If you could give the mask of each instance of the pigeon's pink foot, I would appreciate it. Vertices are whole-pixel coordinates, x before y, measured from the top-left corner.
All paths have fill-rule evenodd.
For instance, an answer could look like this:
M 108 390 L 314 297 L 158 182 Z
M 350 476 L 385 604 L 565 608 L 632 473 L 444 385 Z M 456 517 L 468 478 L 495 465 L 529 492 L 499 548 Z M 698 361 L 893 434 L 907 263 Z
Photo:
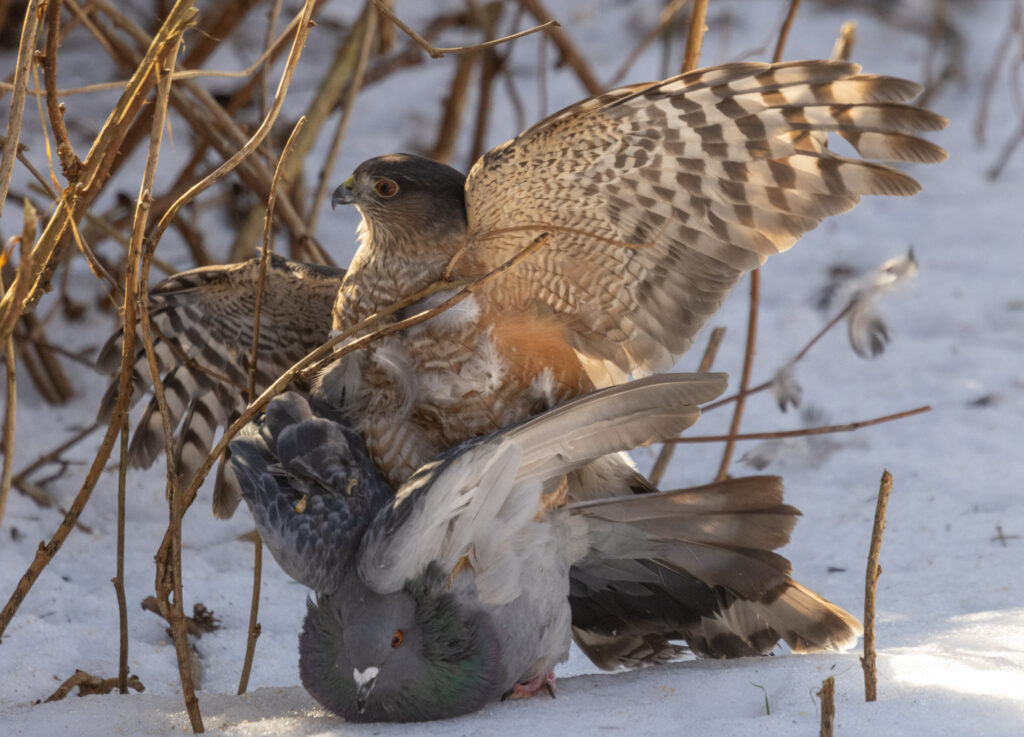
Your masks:
M 554 671 L 550 671 L 546 676 L 539 676 L 528 681 L 518 683 L 508 692 L 504 695 L 502 700 L 514 699 L 513 700 L 532 698 L 542 690 L 546 691 L 551 698 L 555 698 L 556 694 L 555 679 Z

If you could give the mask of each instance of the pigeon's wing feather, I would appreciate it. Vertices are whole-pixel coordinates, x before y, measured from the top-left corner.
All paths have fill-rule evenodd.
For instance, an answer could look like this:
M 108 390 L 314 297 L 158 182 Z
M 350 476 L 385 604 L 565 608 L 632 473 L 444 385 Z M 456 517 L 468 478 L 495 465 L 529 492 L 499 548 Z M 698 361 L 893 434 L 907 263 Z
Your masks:
M 485 558 L 498 558 L 541 512 L 541 492 L 551 492 L 564 475 L 601 456 L 673 436 L 695 422 L 699 414 L 698 404 L 716 397 L 726 386 L 725 374 L 676 374 L 650 377 L 586 395 L 523 422 L 457 448 L 422 468 L 400 489 L 395 501 L 375 519 L 365 538 L 359 559 L 360 570 L 369 586 L 381 592 L 397 590 L 407 580 L 420 575 L 427 564 L 435 560 L 445 571 L 454 571 L 464 558 L 471 564 L 482 550 L 493 551 Z M 505 589 L 495 578 L 495 587 Z
M 303 396 L 289 391 L 273 399 L 258 420 L 247 427 L 247 434 L 231 442 L 231 462 L 262 539 L 283 569 L 293 578 L 321 593 L 330 593 L 337 585 L 373 515 L 392 497 L 393 490 L 375 469 L 360 435 L 344 423 L 314 415 Z
M 246 403 L 259 267 L 258 258 L 232 265 L 204 267 L 176 274 L 151 288 L 150 314 L 154 335 L 154 348 L 175 433 L 176 470 L 189 480 L 210 450 L 216 430 L 239 415 Z M 256 387 L 260 392 L 291 365 L 327 339 L 331 323 L 331 309 L 345 271 L 336 268 L 293 262 L 272 254 L 268 265 L 261 304 L 259 353 L 257 358 Z M 129 457 L 135 467 L 149 467 L 164 451 L 162 420 L 154 398 L 146 408 L 132 438 Z M 220 517 L 230 517 L 239 499 L 233 476 L 228 470 L 215 492 L 214 511 Z M 133 402 L 137 402 L 152 383 L 140 335 L 137 339 L 133 378 Z M 100 370 L 113 374 L 120 368 L 123 328 L 108 340 L 96 361 Z M 108 417 L 116 401 L 118 384 L 115 378 L 102 401 L 99 416 Z
M 861 630 L 856 618 L 790 579 L 790 562 L 774 551 L 787 543 L 799 511 L 782 503 L 782 481 L 777 477 L 748 477 L 691 489 L 567 505 L 566 511 L 585 520 L 590 551 L 572 570 L 572 601 L 576 639 L 601 666 L 634 665 L 657 652 L 651 642 L 684 639 L 696 653 L 718 657 L 768 653 L 781 638 L 796 651 L 844 649 L 854 645 Z

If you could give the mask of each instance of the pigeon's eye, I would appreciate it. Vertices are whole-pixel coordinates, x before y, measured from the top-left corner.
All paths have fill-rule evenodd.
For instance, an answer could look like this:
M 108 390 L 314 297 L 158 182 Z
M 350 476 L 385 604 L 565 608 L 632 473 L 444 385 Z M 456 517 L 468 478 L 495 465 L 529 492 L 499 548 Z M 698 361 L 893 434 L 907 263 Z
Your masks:
M 397 194 L 399 187 L 392 179 L 382 178 L 377 180 L 374 186 L 375 191 L 382 197 L 389 198 Z
M 396 630 L 392 638 L 391 644 L 392 648 L 397 648 L 403 643 L 404 637 L 402 630 Z

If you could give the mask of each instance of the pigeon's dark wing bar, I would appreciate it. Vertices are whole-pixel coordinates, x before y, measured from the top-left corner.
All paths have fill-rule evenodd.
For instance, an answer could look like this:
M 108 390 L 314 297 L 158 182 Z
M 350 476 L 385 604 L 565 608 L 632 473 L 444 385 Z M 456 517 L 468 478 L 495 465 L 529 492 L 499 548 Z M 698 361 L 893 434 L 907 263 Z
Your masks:
M 172 276 L 150 289 L 150 311 L 156 354 L 175 432 L 174 445 L 177 468 L 187 481 L 209 452 L 217 429 L 234 419 L 245 409 L 257 289 L 259 260 L 255 258 L 239 264 L 199 268 Z M 268 264 L 261 307 L 260 337 L 256 376 L 257 391 L 262 391 L 285 370 L 328 338 L 331 322 L 331 310 L 344 273 L 341 269 L 290 261 L 275 255 Z M 149 467 L 164 449 L 161 417 L 154 399 L 148 404 L 131 440 L 130 460 L 134 467 Z M 229 468 L 225 466 L 219 474 L 214 496 L 214 513 L 221 518 L 231 516 L 240 498 Z M 150 388 L 150 375 L 141 339 L 137 340 L 133 380 L 133 404 Z M 100 370 L 112 374 L 119 370 L 123 329 L 109 339 L 96 361 Z M 108 417 L 118 396 L 116 378 L 104 396 L 99 416 Z

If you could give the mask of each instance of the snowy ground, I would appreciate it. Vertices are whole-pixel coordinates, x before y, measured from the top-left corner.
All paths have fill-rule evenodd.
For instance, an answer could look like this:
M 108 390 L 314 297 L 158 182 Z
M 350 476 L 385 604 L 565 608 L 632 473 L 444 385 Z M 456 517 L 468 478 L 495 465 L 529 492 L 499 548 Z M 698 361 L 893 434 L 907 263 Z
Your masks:
M 838 735 L 1019 735 L 1024 733 L 1024 453 L 1024 154 L 993 183 L 984 174 L 1019 117 L 1002 81 L 993 104 L 988 147 L 978 147 L 972 135 L 981 81 L 1009 15 L 1009 2 L 947 3 L 967 42 L 963 78 L 947 87 L 931 106 L 951 119 L 950 129 L 934 138 L 952 154 L 947 164 L 913 168 L 925 189 L 917 198 L 873 200 L 827 223 L 765 269 L 756 381 L 768 376 L 800 348 L 822 323 L 809 301 L 835 261 L 869 269 L 913 245 L 922 269 L 913 286 L 884 305 L 895 339 L 882 358 L 869 363 L 852 354 L 841 329 L 830 334 L 798 369 L 806 399 L 834 422 L 852 421 L 931 403 L 933 413 L 832 438 L 829 446 L 792 443 L 769 470 L 786 476 L 787 498 L 805 513 L 786 552 L 799 580 L 853 612 L 862 612 L 864 568 L 879 475 L 887 467 L 895 478 L 883 548 L 877 624 L 881 672 L 878 703 L 865 704 L 858 654 L 689 662 L 632 673 L 599 674 L 577 653 L 561 671 L 558 698 L 491 705 L 473 717 L 424 725 L 348 725 L 319 709 L 298 683 L 296 641 L 307 593 L 266 558 L 259 640 L 249 694 L 234 696 L 245 645 L 252 547 L 236 539 L 252 526 L 245 513 L 226 524 L 211 519 L 204 495 L 185 521 L 185 602 L 201 601 L 221 619 L 221 628 L 198 641 L 203 671 L 200 705 L 210 734 L 558 734 L 621 730 L 644 734 L 759 735 L 815 734 L 819 717 L 815 692 L 825 676 L 836 676 Z M 166 523 L 161 470 L 130 474 L 127 576 L 131 669 L 147 687 L 143 695 L 76 698 L 35 706 L 77 667 L 105 677 L 117 672 L 117 617 L 113 590 L 116 475 L 105 474 L 81 520 L 91 532 L 75 532 L 25 600 L 0 645 L 0 732 L 17 735 L 171 735 L 187 730 L 172 646 L 161 621 L 137 606 L 153 589 L 152 557 Z M 338 182 L 365 157 L 430 142 L 452 66 L 445 59 L 396 75 L 361 98 L 335 172 Z M 827 10 L 805 2 L 789 40 L 787 58 L 826 57 L 842 20 L 860 21 L 855 57 L 869 71 L 920 79 L 926 56 L 926 40 L 862 12 Z M 550 4 L 602 78 L 608 80 L 654 18 L 661 3 L 567 0 Z M 17 469 L 91 419 L 105 380 L 71 365 L 79 397 L 62 408 L 49 407 L 22 381 L 19 395 Z M 721 63 L 767 41 L 769 55 L 784 1 L 713 2 L 703 63 Z M 0 534 L 0 599 L 6 600 L 42 540 L 50 538 L 61 517 L 13 492 Z M 664 486 L 701 483 L 713 474 L 721 449 L 686 445 L 677 454 Z M 746 310 L 743 285 L 714 322 L 730 330 L 715 367 L 738 374 Z M 112 328 L 109 317 L 91 312 L 88 323 L 51 329 L 50 337 L 73 349 L 97 346 Z M 353 250 L 354 212 L 338 212 L 321 220 L 318 235 L 344 264 Z M 534 80 L 536 38 L 519 41 L 513 60 L 531 122 L 541 115 Z M 743 427 L 748 431 L 796 427 L 799 417 L 780 414 L 766 395 L 751 401 Z M 62 57 L 62 86 L 107 79 L 104 64 L 73 66 L 71 41 Z M 549 77 L 547 112 L 584 95 L 573 77 L 561 71 Z M 488 136 L 496 144 L 517 132 L 516 116 L 502 94 Z M 48 488 L 66 505 L 81 483 L 82 466 Z M 658 47 L 640 58 L 628 79 L 658 77 Z M 707 414 L 695 429 L 702 434 L 722 433 L 729 419 L 722 411 Z M 253 50 L 236 43 L 219 61 L 224 68 L 253 61 Z M 324 25 L 315 30 L 307 65 L 331 52 Z M 20 212 L 9 202 L 2 225 L 4 238 L 20 229 Z M 29 122 L 23 138 L 37 158 L 43 147 Z M 95 281 L 82 271 L 79 295 L 91 295 Z M 296 84 L 297 97 L 309 93 L 313 72 Z M 71 457 L 87 462 L 93 450 L 85 443 Z M 412 1 L 403 0 L 397 9 L 415 21 Z M 634 454 L 642 468 L 649 468 L 653 454 Z M 680 367 L 692 368 L 698 359 L 687 355 Z M 907 0 L 911 10 L 931 3 Z M 737 461 L 733 473 L 752 473 Z

